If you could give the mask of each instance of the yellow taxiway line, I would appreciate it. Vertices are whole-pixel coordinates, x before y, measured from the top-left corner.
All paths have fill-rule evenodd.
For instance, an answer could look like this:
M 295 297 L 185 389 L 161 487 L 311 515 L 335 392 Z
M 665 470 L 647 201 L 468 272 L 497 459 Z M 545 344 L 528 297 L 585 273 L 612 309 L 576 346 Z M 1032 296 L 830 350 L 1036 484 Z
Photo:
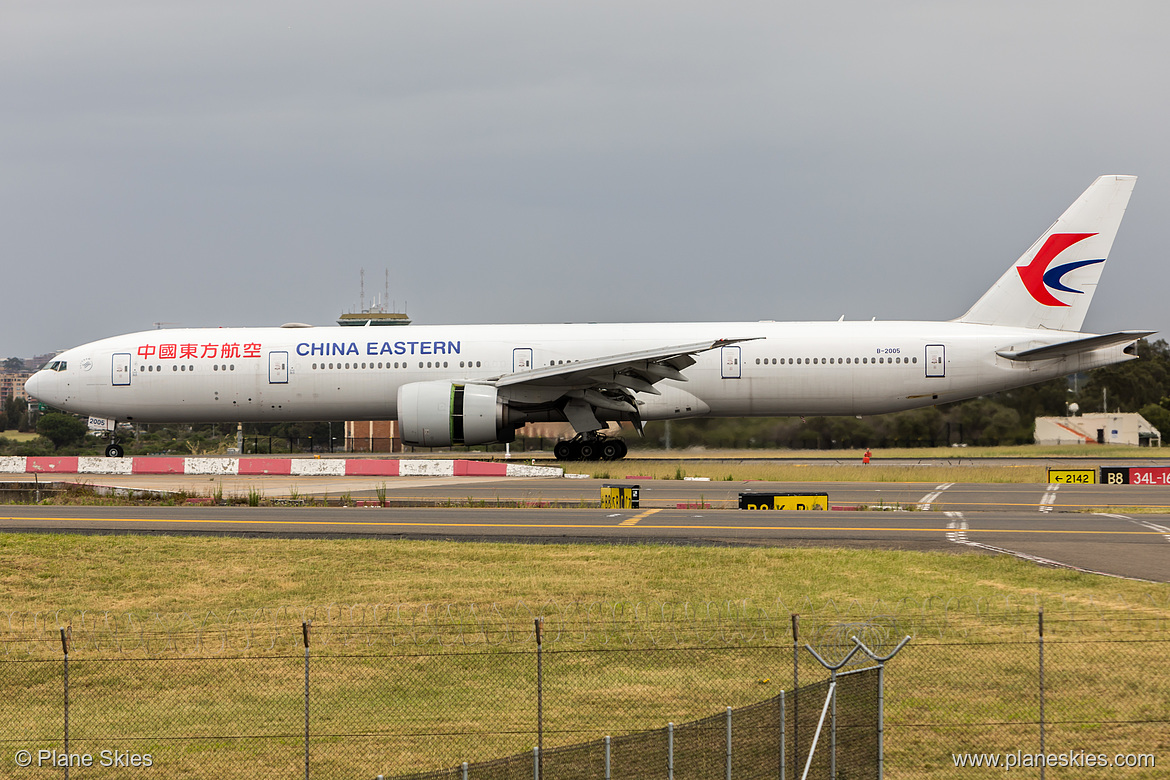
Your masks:
M 593 530 L 631 526 L 636 521 L 661 510 L 649 510 L 613 526 L 595 524 L 413 522 L 363 521 L 318 521 L 296 520 L 123 518 L 33 517 L 0 517 L 0 521 L 36 522 L 40 521 L 145 523 L 247 525 L 324 527 L 358 526 L 363 527 L 444 528 L 525 529 L 588 529 Z M 955 528 L 924 528 L 845 526 L 775 526 L 697 525 L 654 525 L 653 530 L 756 531 L 801 531 L 915 533 L 955 533 Z M 1167 531 L 1044 529 L 965 529 L 965 533 L 1035 534 L 1164 536 Z
M 637 525 L 638 522 L 646 517 L 662 511 L 662 509 L 650 509 L 639 514 L 626 519 L 619 523 L 618 525 L 624 527 Z

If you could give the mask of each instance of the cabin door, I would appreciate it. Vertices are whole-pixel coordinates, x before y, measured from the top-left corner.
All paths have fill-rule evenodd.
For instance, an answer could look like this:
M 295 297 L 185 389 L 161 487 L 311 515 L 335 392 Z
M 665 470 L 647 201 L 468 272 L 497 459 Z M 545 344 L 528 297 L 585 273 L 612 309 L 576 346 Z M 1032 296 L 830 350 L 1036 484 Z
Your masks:
M 115 386 L 127 386 L 131 384 L 131 355 L 128 353 L 115 353 L 112 357 L 112 384 Z
M 926 358 L 925 377 L 945 377 L 945 349 L 944 345 L 926 345 Z
M 514 362 L 513 371 L 516 372 L 531 370 L 533 367 L 533 350 L 530 348 L 514 348 L 513 355 Z
M 288 368 L 288 352 L 284 351 L 273 351 L 269 353 L 269 384 L 287 384 L 289 371 Z
M 721 347 L 722 378 L 727 379 L 737 379 L 741 378 L 741 348 L 738 346 Z

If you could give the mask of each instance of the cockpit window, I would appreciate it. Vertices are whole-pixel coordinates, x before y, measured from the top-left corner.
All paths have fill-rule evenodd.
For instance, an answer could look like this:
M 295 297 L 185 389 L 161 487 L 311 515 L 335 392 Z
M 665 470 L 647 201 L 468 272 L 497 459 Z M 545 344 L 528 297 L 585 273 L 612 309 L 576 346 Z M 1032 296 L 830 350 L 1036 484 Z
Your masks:
M 45 367 L 46 370 L 50 370 L 58 372 L 66 370 L 67 366 L 67 361 L 53 361 L 48 364 Z

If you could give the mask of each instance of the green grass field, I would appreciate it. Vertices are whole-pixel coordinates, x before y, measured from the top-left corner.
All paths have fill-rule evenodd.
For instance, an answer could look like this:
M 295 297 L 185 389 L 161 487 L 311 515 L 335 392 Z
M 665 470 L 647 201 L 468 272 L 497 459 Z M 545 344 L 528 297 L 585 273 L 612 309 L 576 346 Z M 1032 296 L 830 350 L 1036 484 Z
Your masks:
M 792 685 L 788 612 L 802 613 L 802 636 L 819 646 L 827 626 L 877 617 L 895 638 L 908 631 L 917 638 L 888 671 L 888 778 L 949 777 L 951 750 L 1005 750 L 1032 746 L 1034 728 L 1011 723 L 1035 721 L 1035 608 L 1043 604 L 1050 616 L 1050 717 L 1164 722 L 1170 714 L 1170 678 L 1157 674 L 1167 649 L 1170 587 L 1040 568 L 1012 558 L 965 554 L 809 549 L 487 544 L 413 541 L 302 540 L 2 534 L 0 540 L 0 643 L 6 660 L 54 659 L 35 663 L 0 663 L 0 714 L 31 742 L 52 742 L 60 728 L 59 625 L 73 625 L 73 735 L 160 734 L 192 737 L 136 740 L 135 747 L 153 751 L 167 776 L 218 777 L 241 765 L 297 772 L 301 619 L 314 620 L 314 733 L 370 734 L 360 738 L 320 737 L 313 744 L 315 772 L 362 777 L 485 759 L 530 749 L 533 725 L 531 616 L 549 615 L 546 703 L 550 746 L 692 719 L 767 698 Z M 1132 750 L 1154 732 L 1135 726 L 1073 729 L 1048 745 L 1061 749 Z M 102 626 L 111 622 L 154 634 L 153 647 L 118 644 Z M 802 652 L 801 682 L 825 676 Z M 475 613 L 492 626 L 494 642 L 480 642 Z M 223 733 L 260 735 L 261 739 L 193 738 Z M 17 639 L 31 634 L 42 638 L 31 651 Z
M 561 600 L 584 601 L 679 601 L 684 600 L 773 602 L 778 596 L 792 603 L 802 599 L 870 602 L 956 595 L 988 599 L 1006 596 L 1089 598 L 1100 604 L 1122 598 L 1133 604 L 1149 592 L 1170 593 L 1170 587 L 1040 568 L 1006 557 L 942 553 L 815 549 L 496 544 L 386 540 L 294 539 L 280 540 L 201 537 L 0 534 L 0 612 L 86 609 L 167 613 L 262 609 L 288 605 L 380 603 L 423 604 Z

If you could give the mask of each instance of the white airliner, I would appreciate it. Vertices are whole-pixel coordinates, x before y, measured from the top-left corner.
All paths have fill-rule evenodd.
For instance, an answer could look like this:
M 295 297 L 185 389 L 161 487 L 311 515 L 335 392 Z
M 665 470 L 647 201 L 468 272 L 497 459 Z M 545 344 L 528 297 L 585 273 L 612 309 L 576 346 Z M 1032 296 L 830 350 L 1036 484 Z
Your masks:
M 631 421 L 640 429 L 645 421 L 711 416 L 832 415 L 876 414 L 956 401 L 1133 359 L 1135 342 L 1153 332 L 1125 331 L 1099 335 L 1079 333 L 1135 182 L 1135 176 L 1100 176 L 962 317 L 947 322 L 742 322 L 358 327 L 306 327 L 154 330 L 107 338 L 65 351 L 28 380 L 26 391 L 55 408 L 123 422 L 246 422 L 398 419 L 404 443 L 432 447 L 512 441 L 517 427 L 532 421 L 568 421 L 579 435 L 555 448 L 558 459 L 618 459 L 626 454 L 624 442 L 598 434 L 609 421 Z M 120 458 L 123 449 L 114 439 L 105 454 Z

